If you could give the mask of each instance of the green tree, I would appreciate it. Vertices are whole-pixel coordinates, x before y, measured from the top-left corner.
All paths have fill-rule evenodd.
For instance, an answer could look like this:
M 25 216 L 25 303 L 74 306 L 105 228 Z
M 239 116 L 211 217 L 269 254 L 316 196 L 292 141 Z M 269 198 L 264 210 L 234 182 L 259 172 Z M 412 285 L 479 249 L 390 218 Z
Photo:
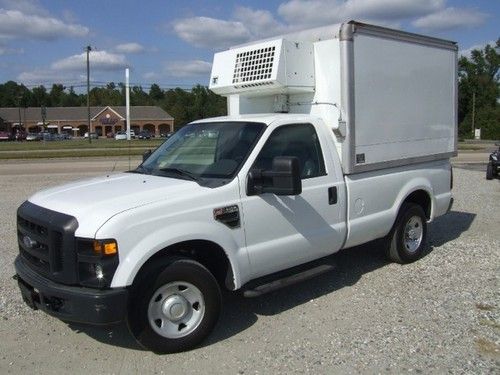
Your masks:
M 499 51 L 500 47 L 500 38 L 494 47 L 487 45 L 484 49 L 472 51 L 470 57 L 462 56 L 459 60 L 458 64 L 459 70 L 459 88 L 458 111 L 459 132 L 461 136 L 470 137 L 473 135 L 472 122 L 474 111 L 474 128 L 482 128 L 482 138 L 496 139 L 500 139 L 500 120 L 498 108 L 498 102 L 500 95 L 499 73 L 500 59 Z
M 66 95 L 64 91 L 65 87 L 61 84 L 53 84 L 51 89 L 49 93 L 49 98 L 51 105 L 52 106 L 56 107 L 57 106 L 62 106 L 63 104 L 65 95 Z
M 50 99 L 46 89 L 43 85 L 40 85 L 40 86 L 32 88 L 33 98 L 31 105 L 31 106 L 40 107 L 45 105 L 46 106 L 51 106 Z
M 160 85 L 154 84 L 152 84 L 149 91 L 149 97 L 156 103 L 157 103 L 164 99 L 165 95 L 164 93 L 159 86 Z

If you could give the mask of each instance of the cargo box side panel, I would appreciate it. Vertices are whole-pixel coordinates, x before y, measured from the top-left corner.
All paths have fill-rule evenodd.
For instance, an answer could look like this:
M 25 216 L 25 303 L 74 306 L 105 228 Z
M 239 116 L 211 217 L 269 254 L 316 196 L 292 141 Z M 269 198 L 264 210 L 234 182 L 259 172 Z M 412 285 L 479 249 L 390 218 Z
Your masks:
M 360 34 L 354 34 L 354 96 L 355 126 L 354 149 L 354 172 L 380 168 L 448 157 L 456 152 L 456 50 L 427 45 L 419 43 Z

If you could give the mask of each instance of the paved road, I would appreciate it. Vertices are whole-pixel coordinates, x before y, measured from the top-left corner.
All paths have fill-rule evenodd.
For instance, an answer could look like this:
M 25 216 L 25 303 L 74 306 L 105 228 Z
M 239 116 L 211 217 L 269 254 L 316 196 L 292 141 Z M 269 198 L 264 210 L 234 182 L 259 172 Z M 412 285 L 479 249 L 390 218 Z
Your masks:
M 84 175 L 91 173 L 108 173 L 112 171 L 124 171 L 135 167 L 141 162 L 141 157 L 135 156 L 130 157 L 132 158 L 124 157 L 77 158 L 71 159 L 58 159 L 18 160 L 0 160 L 0 175 L 18 175 L 55 174 L 76 173 L 80 172 Z M 489 153 L 475 152 L 461 152 L 457 157 L 452 159 L 454 166 L 477 170 L 485 170 L 485 166 L 488 160 Z
M 37 175 L 79 173 L 83 175 L 99 173 L 109 173 L 115 171 L 125 171 L 136 167 L 141 161 L 141 157 L 133 156 L 129 159 L 128 157 L 110 157 L 88 158 L 62 159 L 14 160 L 0 160 L 0 175 Z

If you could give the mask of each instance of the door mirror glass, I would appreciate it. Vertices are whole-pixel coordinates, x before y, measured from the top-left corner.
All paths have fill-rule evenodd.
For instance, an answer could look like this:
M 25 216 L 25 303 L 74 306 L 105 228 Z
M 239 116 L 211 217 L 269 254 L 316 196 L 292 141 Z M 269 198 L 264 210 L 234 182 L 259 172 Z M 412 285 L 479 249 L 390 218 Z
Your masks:
M 271 170 L 252 169 L 249 173 L 247 183 L 247 195 L 257 195 L 265 193 L 272 193 L 278 195 L 297 195 L 301 194 L 302 190 L 299 161 L 297 157 L 280 156 L 273 158 Z

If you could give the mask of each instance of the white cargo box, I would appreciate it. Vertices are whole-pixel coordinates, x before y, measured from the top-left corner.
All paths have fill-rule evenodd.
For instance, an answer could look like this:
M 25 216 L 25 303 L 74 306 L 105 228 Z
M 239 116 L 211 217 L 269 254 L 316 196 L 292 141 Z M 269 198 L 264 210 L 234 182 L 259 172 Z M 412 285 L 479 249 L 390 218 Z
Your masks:
M 238 47 L 215 55 L 210 85 L 214 92 L 228 96 L 228 115 L 275 112 L 305 113 L 321 117 L 332 130 L 344 170 L 347 174 L 450 157 L 457 154 L 457 45 L 452 42 L 350 21 L 346 23 L 301 32 Z M 270 75 L 254 74 L 240 76 L 242 54 L 257 50 L 263 51 L 274 46 L 275 60 Z

